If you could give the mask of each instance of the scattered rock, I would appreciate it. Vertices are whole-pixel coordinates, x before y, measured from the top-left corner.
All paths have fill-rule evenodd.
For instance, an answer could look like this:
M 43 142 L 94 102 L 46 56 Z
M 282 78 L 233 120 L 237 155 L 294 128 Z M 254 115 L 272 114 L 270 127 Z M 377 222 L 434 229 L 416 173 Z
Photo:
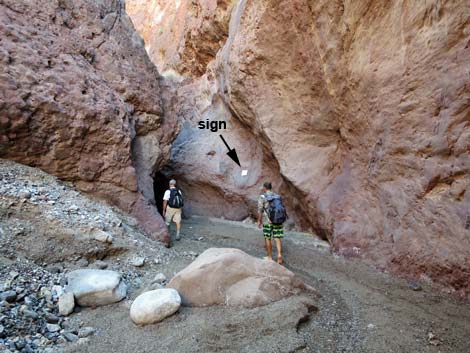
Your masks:
M 24 343 L 17 340 L 19 336 L 25 338 L 26 344 L 20 351 L 38 353 L 49 347 L 56 352 L 56 345 L 69 342 L 61 333 L 68 332 L 77 335 L 81 323 L 79 314 L 69 320 L 61 315 L 62 299 L 59 306 L 59 300 L 67 284 L 67 279 L 65 273 L 80 266 L 89 266 L 88 260 L 97 258 L 111 261 L 122 268 L 122 281 L 138 288 L 139 275 L 135 269 L 113 256 L 113 246 L 89 240 L 88 235 L 90 227 L 109 232 L 123 238 L 117 249 L 117 253 L 145 245 L 145 251 L 140 252 L 141 256 L 147 253 L 163 260 L 172 252 L 158 242 L 150 242 L 138 227 L 133 228 L 129 227 L 130 223 L 138 224 L 127 215 L 119 212 L 105 203 L 77 192 L 71 184 L 60 181 L 38 169 L 0 159 L 0 210 L 7 210 L 1 215 L 0 224 L 0 351 L 7 349 L 15 353 Z M 26 203 L 22 203 L 18 196 L 27 184 L 32 196 Z M 46 190 L 47 197 L 39 197 L 32 180 Z M 61 329 L 56 332 L 50 332 L 45 324 L 59 325 Z M 54 235 L 44 244 L 44 231 Z M 126 231 L 121 234 L 115 230 L 118 224 Z M 56 200 L 55 205 L 49 204 L 50 200 Z M 15 234 L 21 234 L 23 238 L 18 238 Z M 66 210 L 73 205 L 71 212 Z M 77 304 L 77 312 L 81 307 Z
M 65 316 L 67 316 L 73 312 L 75 305 L 74 294 L 71 292 L 64 292 L 59 298 L 58 303 L 59 311 L 60 315 Z
M 420 283 L 418 282 L 410 282 L 408 285 L 408 287 L 414 291 L 421 291 L 422 289 L 422 287 Z
M 78 341 L 79 337 L 76 335 L 70 332 L 64 332 L 63 335 L 68 342 L 74 342 Z
M 150 287 L 150 290 L 153 290 L 165 288 L 163 284 L 159 283 L 152 283 Z
M 441 344 L 440 340 L 434 333 L 430 332 L 428 334 L 428 343 L 432 345 L 437 346 Z
M 11 271 L 9 274 L 10 276 L 10 280 L 13 281 L 19 276 L 19 273 L 15 271 Z
M 61 326 L 64 329 L 71 332 L 74 332 L 74 325 L 72 321 L 66 319 L 62 321 Z
M 133 322 L 140 325 L 152 324 L 158 322 L 175 313 L 179 308 L 181 304 L 181 299 L 178 293 L 175 289 L 156 289 L 158 290 L 149 291 L 138 296 L 133 303 L 130 310 L 130 315 Z
M 76 262 L 77 266 L 78 266 L 82 268 L 87 267 L 89 265 L 89 261 L 88 260 L 84 258 L 81 258 Z
M 54 285 L 52 288 L 52 292 L 54 297 L 58 299 L 64 292 L 64 291 L 63 287 L 58 285 Z
M 74 214 L 77 214 L 80 208 L 76 205 L 71 205 L 67 210 L 67 212 Z
M 60 320 L 58 316 L 51 313 L 46 313 L 44 316 L 47 322 L 55 324 L 59 322 Z
M 84 328 L 80 328 L 78 332 L 78 336 L 79 338 L 83 338 L 88 337 L 94 334 L 95 333 L 95 329 L 92 327 L 82 327 Z
M 10 290 L 9 291 L 1 292 L 0 295 L 0 301 L 6 301 L 10 303 L 15 301 L 17 297 L 17 295 L 16 291 Z
M 89 337 L 85 337 L 83 338 L 79 338 L 78 343 L 78 345 L 82 345 L 87 344 L 90 342 L 90 338 Z
M 27 309 L 23 311 L 23 314 L 27 317 L 29 317 L 33 319 L 34 320 L 38 319 L 39 317 L 39 315 L 35 312 L 31 310 Z
M 156 275 L 152 281 L 152 283 L 157 283 L 162 284 L 160 283 L 166 282 L 167 278 L 166 277 L 163 273 L 160 273 Z
M 24 353 L 30 353 L 43 352 L 45 347 L 67 342 L 65 338 L 61 336 L 60 332 L 67 322 L 58 317 L 58 294 L 63 289 L 58 285 L 61 276 L 47 271 L 43 268 L 27 260 L 15 262 L 7 266 L 0 266 L 0 286 L 6 286 L 17 293 L 16 300 L 10 303 L 4 301 L 0 301 L 0 352 L 4 350 L 4 342 L 9 350 L 15 352 L 20 351 Z M 75 323 L 80 324 L 78 317 Z
M 126 295 L 127 291 L 127 287 L 121 279 L 121 275 L 116 272 L 108 270 L 84 269 L 71 272 L 67 274 L 68 284 L 67 290 L 71 291 L 73 294 L 77 303 L 82 306 L 96 306 L 105 305 L 121 301 Z
M 19 198 L 24 199 L 30 199 L 31 197 L 31 193 L 28 191 L 23 191 L 19 193 Z
M 64 344 L 68 342 L 68 341 L 63 335 L 58 337 L 57 337 L 55 341 L 56 344 Z
M 46 324 L 46 327 L 48 331 L 49 332 L 53 333 L 58 332 L 62 329 L 61 328 L 58 324 L 48 324 L 50 323 Z
M 21 350 L 26 347 L 26 341 L 22 338 L 17 339 L 14 343 L 16 348 L 16 349 Z
M 55 274 L 58 273 L 62 272 L 63 268 L 61 266 L 57 265 L 49 265 L 48 267 L 47 265 L 47 270 L 50 272 Z
M 143 257 L 134 257 L 130 262 L 133 266 L 137 267 L 141 267 L 144 266 L 145 262 L 145 258 Z
M 99 229 L 93 229 L 91 232 L 91 238 L 104 243 L 110 243 L 110 245 L 113 241 L 113 236 L 110 234 L 106 232 Z
M 99 260 L 94 262 L 94 266 L 99 269 L 104 269 L 108 268 L 109 264 L 106 262 Z

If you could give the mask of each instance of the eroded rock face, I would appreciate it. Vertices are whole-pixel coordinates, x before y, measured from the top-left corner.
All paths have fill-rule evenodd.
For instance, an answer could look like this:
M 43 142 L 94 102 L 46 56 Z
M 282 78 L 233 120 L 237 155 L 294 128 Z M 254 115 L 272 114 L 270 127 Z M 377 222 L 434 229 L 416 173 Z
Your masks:
M 196 81 L 184 81 L 175 88 L 178 106 L 166 111 L 183 119 L 182 130 L 172 150 L 172 173 L 181 177 L 189 205 L 203 213 L 238 219 L 252 202 L 257 186 L 268 177 L 283 194 L 298 225 L 302 219 L 319 234 L 328 238 L 339 253 L 349 256 L 363 256 L 373 259 L 379 266 L 416 277 L 430 278 L 462 296 L 470 294 L 470 195 L 470 129 L 469 120 L 470 94 L 466 88 L 470 80 L 469 44 L 470 18 L 467 1 L 394 2 L 354 1 L 350 2 L 293 0 L 288 2 L 240 0 L 232 11 L 228 38 L 213 62 L 206 65 L 206 73 Z M 252 173 L 247 180 L 237 178 L 239 169 L 227 159 L 217 133 L 197 130 L 197 122 L 206 118 L 228 121 L 230 129 L 222 133 L 237 149 L 243 166 Z M 155 52 L 167 49 L 168 43 L 148 33 L 147 41 Z M 158 12 L 162 17 L 159 28 L 165 33 L 182 22 L 165 22 L 165 12 Z M 133 17 L 139 28 L 149 28 L 149 23 L 139 24 L 142 18 Z M 189 77 L 188 70 L 175 67 L 179 74 Z M 211 21 L 203 22 L 201 28 L 210 27 Z
M 365 254 L 381 264 L 403 272 L 426 275 L 451 286 L 462 294 L 469 293 L 470 256 L 468 217 L 470 180 L 469 127 L 468 123 L 469 93 L 464 89 L 469 82 L 470 63 L 464 59 L 468 50 L 468 16 L 461 16 L 465 2 L 442 5 L 438 2 L 424 3 L 411 6 L 355 2 L 343 7 L 338 3 L 294 1 L 288 3 L 243 1 L 232 20 L 231 37 L 221 56 L 226 100 L 242 121 L 266 138 L 285 178 L 306 195 L 305 200 L 311 207 L 310 214 L 319 223 L 315 226 L 326 233 L 337 251 L 346 255 Z M 280 30 L 278 22 L 292 24 L 290 30 Z
M 234 220 L 242 220 L 257 213 L 257 199 L 260 193 L 260 187 L 263 181 L 270 180 L 276 185 L 276 189 L 284 194 L 290 194 L 290 185 L 284 181 L 279 172 L 279 166 L 270 154 L 266 146 L 260 143 L 260 139 L 234 117 L 218 92 L 218 82 L 213 79 L 215 73 L 209 70 L 207 74 L 192 83 L 176 87 L 173 106 L 165 112 L 175 119 L 182 118 L 180 133 L 173 143 L 170 162 L 164 171 L 172 178 L 176 178 L 186 197 L 184 212 L 188 215 L 199 215 L 221 217 Z M 290 211 L 288 224 L 296 223 L 308 227 L 309 223 L 302 219 L 302 211 L 298 206 L 298 199 L 285 198 Z M 198 129 L 199 120 L 222 121 L 228 125 L 226 130 L 213 131 Z M 236 147 L 238 156 L 241 162 L 241 168 L 225 155 L 228 151 L 220 137 L 221 133 L 231 147 Z M 241 169 L 249 171 L 246 176 L 241 175 Z
M 163 119 L 161 97 L 157 70 L 146 55 L 142 40 L 135 31 L 121 0 L 91 1 L 86 0 L 74 1 L 67 0 L 20 2 L 7 0 L 0 3 L 0 130 L 0 157 L 12 159 L 22 163 L 38 167 L 63 179 L 74 182 L 80 189 L 105 198 L 136 216 L 149 234 L 164 241 L 168 240 L 168 235 L 161 219 L 152 205 L 153 195 L 146 191 L 152 187 L 151 175 L 169 154 L 169 144 L 175 131 L 174 124 Z M 152 156 L 141 146 L 151 146 Z
M 235 2 L 231 0 L 202 0 L 196 1 L 174 0 L 127 0 L 126 5 L 126 11 L 132 18 L 135 26 L 146 42 L 146 49 L 153 61 L 161 72 L 172 71 L 193 77 L 198 77 L 203 75 L 209 62 L 212 61 L 228 36 L 228 26 L 231 10 Z

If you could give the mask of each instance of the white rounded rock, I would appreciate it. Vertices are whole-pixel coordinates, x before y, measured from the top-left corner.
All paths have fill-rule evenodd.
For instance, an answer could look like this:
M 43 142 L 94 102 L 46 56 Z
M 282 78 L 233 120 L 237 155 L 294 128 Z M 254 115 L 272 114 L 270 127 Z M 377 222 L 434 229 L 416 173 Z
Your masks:
M 63 316 L 67 316 L 73 312 L 75 306 L 75 302 L 73 293 L 71 292 L 65 292 L 59 297 L 58 304 L 59 310 L 59 314 Z
M 130 315 L 133 322 L 140 325 L 152 324 L 158 322 L 175 313 L 181 305 L 181 299 L 178 293 L 175 289 L 168 289 L 159 289 L 146 292 L 138 296 L 132 304 L 130 311 Z
M 127 293 L 127 286 L 122 282 L 120 274 L 114 271 L 91 269 L 81 269 L 68 273 L 66 277 L 68 281 L 67 291 L 72 292 L 77 303 L 82 306 L 100 306 L 118 302 L 125 298 Z

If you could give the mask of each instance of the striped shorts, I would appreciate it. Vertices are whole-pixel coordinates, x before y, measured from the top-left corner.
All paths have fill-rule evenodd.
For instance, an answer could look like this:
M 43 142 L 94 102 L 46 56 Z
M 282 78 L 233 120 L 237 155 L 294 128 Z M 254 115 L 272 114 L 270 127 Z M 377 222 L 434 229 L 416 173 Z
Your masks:
M 284 236 L 284 227 L 281 223 L 281 225 L 268 224 L 264 224 L 263 227 L 263 232 L 265 239 L 271 239 L 272 237 L 277 238 L 283 238 Z

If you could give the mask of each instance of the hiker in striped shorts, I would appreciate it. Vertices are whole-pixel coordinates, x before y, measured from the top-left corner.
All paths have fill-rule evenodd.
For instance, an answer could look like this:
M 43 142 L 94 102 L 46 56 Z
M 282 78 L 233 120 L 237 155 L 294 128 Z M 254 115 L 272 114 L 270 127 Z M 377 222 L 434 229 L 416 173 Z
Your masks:
M 267 258 L 272 260 L 272 248 L 271 239 L 274 238 L 277 250 L 277 261 L 280 265 L 283 263 L 282 250 L 282 244 L 281 240 L 284 236 L 284 228 L 283 224 L 287 218 L 286 211 L 280 196 L 272 192 L 272 184 L 269 182 L 264 182 L 262 191 L 263 191 L 258 200 L 258 226 L 259 228 L 263 227 L 263 231 L 267 253 Z

